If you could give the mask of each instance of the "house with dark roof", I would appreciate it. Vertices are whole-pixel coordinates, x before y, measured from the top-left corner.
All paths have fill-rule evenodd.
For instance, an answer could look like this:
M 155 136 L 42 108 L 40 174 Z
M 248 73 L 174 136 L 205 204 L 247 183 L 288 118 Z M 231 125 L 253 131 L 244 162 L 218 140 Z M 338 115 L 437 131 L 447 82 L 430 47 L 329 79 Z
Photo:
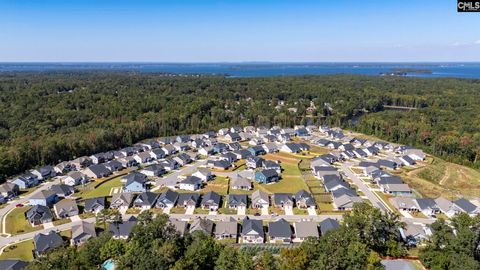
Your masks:
M 296 242 L 302 242 L 308 238 L 310 237 L 317 238 L 319 237 L 319 232 L 317 223 L 312 221 L 299 221 L 301 222 L 296 222 L 293 224 L 295 237 L 294 237 L 293 241 Z
M 264 242 L 265 237 L 265 233 L 264 233 L 262 221 L 260 220 L 245 218 L 243 221 L 241 235 L 242 243 L 261 244 Z
M 227 197 L 227 206 L 228 208 L 237 209 L 240 207 L 246 208 L 248 204 L 248 198 L 246 194 L 229 194 Z
M 28 266 L 28 262 L 20 260 L 14 259 L 6 259 L 4 260 L 0 260 L 0 269 L 7 270 L 22 270 Z
M 71 195 L 75 192 L 75 189 L 71 186 L 63 184 L 56 184 L 58 185 L 53 185 L 49 188 L 60 198 L 64 198 L 67 197 Z
M 106 203 L 105 197 L 98 197 L 94 198 L 89 198 L 85 200 L 84 212 L 97 214 L 106 207 Z
M 136 197 L 133 203 L 133 206 L 137 208 L 144 209 L 142 210 L 151 209 L 155 204 L 158 196 L 160 196 L 156 193 L 150 192 L 142 192 Z
M 93 238 L 97 236 L 95 228 L 95 223 L 89 223 L 81 220 L 81 224 L 73 225 L 71 230 L 72 230 L 71 244 L 74 245 L 79 246 L 85 243 L 88 239 Z
M 91 178 L 102 178 L 111 175 L 111 171 L 104 166 L 106 165 L 100 164 L 95 164 L 90 166 L 84 170 L 84 174 Z
M 279 162 L 274 161 L 270 160 L 264 160 L 262 166 L 265 170 L 269 170 L 272 169 L 276 171 L 279 175 L 282 171 L 282 169 L 279 163 Z
M 388 169 L 393 170 L 397 169 L 399 165 L 395 162 L 390 160 L 383 159 L 379 159 L 377 162 L 377 163 L 379 167 Z
M 199 178 L 195 176 L 187 176 L 187 177 L 179 182 L 179 189 L 185 190 L 194 191 L 201 189 L 203 185 L 203 181 Z
M 202 196 L 201 207 L 203 209 L 207 209 L 210 211 L 217 211 L 221 204 L 221 197 L 218 193 L 211 191 Z
M 167 190 L 160 194 L 160 195 L 157 200 L 156 204 L 156 208 L 162 208 L 162 209 L 166 208 L 170 208 L 174 207 L 176 203 L 179 196 L 180 195 L 176 192 L 169 189 L 167 189 Z
M 6 182 L 0 185 L 0 195 L 1 195 L 5 198 L 9 199 L 10 198 L 16 197 L 19 193 L 20 189 L 18 185 L 14 183 L 10 182 Z
M 48 165 L 46 166 L 45 166 L 31 170 L 30 173 L 31 173 L 36 176 L 37 176 L 37 178 L 41 180 L 45 180 L 56 176 L 57 174 L 53 167 L 53 166 Z
M 273 196 L 274 207 L 285 209 L 285 207 L 292 207 L 295 205 L 293 195 L 289 193 L 274 193 Z
M 255 156 L 254 156 L 247 158 L 246 163 L 247 168 L 254 169 L 261 167 L 262 167 L 264 160 L 263 158 Z
M 207 166 L 211 168 L 213 168 L 219 170 L 226 170 L 233 166 L 234 165 L 230 162 L 226 160 L 208 160 L 207 162 Z
M 58 199 L 57 195 L 51 190 L 42 190 L 30 197 L 29 202 L 30 205 L 37 205 L 50 206 L 54 204 Z
M 198 218 L 194 220 L 190 227 L 189 233 L 201 232 L 207 235 L 211 235 L 213 231 L 213 227 L 214 225 L 213 221 L 212 221 L 208 219 Z
M 33 239 L 35 248 L 34 251 L 35 252 L 37 256 L 43 255 L 44 254 L 50 250 L 60 247 L 64 245 L 64 242 L 61 236 L 57 233 L 52 230 L 48 233 L 47 234 L 39 233 L 35 235 Z
M 30 173 L 26 173 L 13 179 L 11 182 L 17 185 L 18 185 L 19 189 L 25 189 L 36 186 L 39 184 L 39 179 L 34 175 Z
M 236 190 L 251 190 L 253 186 L 252 185 L 252 181 L 249 179 L 240 175 L 241 174 L 236 174 L 231 177 L 230 185 L 231 189 Z
M 245 149 L 240 149 L 242 150 L 239 150 L 232 152 L 236 157 L 236 159 L 247 159 L 247 158 L 252 156 L 251 152 Z
M 278 174 L 275 170 L 271 169 L 267 169 L 269 170 L 263 170 L 255 172 L 255 179 L 258 183 L 265 184 L 271 183 L 278 182 L 280 178 Z
M 261 146 L 253 146 L 247 149 L 252 155 L 253 156 L 263 155 L 267 153 L 266 152 L 265 149 Z
M 451 202 L 455 205 L 463 212 L 466 213 L 471 216 L 475 216 L 480 212 L 478 207 L 467 200 L 463 198 Z
M 132 216 L 127 220 L 125 220 L 120 222 L 116 222 L 109 224 L 109 229 L 108 229 L 112 234 L 112 238 L 117 239 L 128 239 L 129 236 L 134 226 L 135 226 L 137 222 L 136 217 Z
M 159 163 L 161 165 L 165 168 L 166 171 L 170 171 L 175 170 L 180 168 L 180 164 L 178 162 L 171 158 L 167 158 Z
M 115 209 L 117 209 L 121 211 L 125 211 L 131 206 L 135 196 L 133 193 L 122 192 L 124 193 L 117 193 L 113 194 L 112 199 L 110 204 L 110 208 Z
M 47 206 L 39 205 L 35 205 L 26 212 L 26 218 L 31 225 L 34 226 L 40 225 L 45 223 L 52 222 L 53 220 L 53 216 L 50 210 Z
M 63 199 L 54 205 L 54 211 L 58 219 L 61 219 L 74 216 L 79 215 L 79 210 L 77 204 L 75 200 L 67 199 Z
M 178 234 L 183 236 L 188 229 L 189 223 L 186 221 L 180 220 L 173 218 L 169 218 L 168 223 L 169 225 L 173 226 L 176 231 Z
M 140 170 L 140 174 L 141 173 L 147 176 L 154 176 L 158 177 L 161 176 L 166 173 L 166 171 L 164 167 L 162 165 L 158 164 L 153 164 L 151 165 L 146 167 Z
M 128 156 L 123 158 L 118 158 L 117 161 L 121 163 L 123 168 L 127 168 L 135 166 L 139 165 L 138 164 L 138 163 L 132 156 Z
M 268 232 L 270 243 L 277 243 L 288 244 L 292 242 L 292 230 L 290 224 L 284 219 L 282 218 L 278 220 L 271 222 L 268 223 Z
M 295 195 L 295 201 L 298 208 L 302 209 L 311 208 L 315 209 L 316 208 L 316 204 L 314 199 L 312 195 L 306 191 L 304 190 L 299 190 Z
M 76 171 L 71 171 L 73 172 L 69 172 L 63 179 L 63 183 L 70 186 L 74 186 L 88 183 L 90 180 L 88 176 L 80 172 Z
M 225 134 L 225 138 L 231 142 L 238 142 L 242 140 L 241 136 L 237 133 L 230 133 L 226 135 Z
M 148 190 L 147 183 L 147 179 L 146 175 L 140 173 L 134 172 L 133 172 L 122 178 L 126 181 L 123 188 L 124 192 L 128 192 L 137 193 L 145 192 Z
M 182 207 L 187 207 L 191 206 L 196 207 L 199 203 L 199 201 L 200 195 L 196 193 L 179 193 L 177 201 L 177 206 Z
M 286 152 L 289 153 L 299 153 L 303 150 L 301 150 L 299 145 L 295 143 L 286 143 L 281 146 L 280 151 Z
M 324 187 L 327 192 L 331 192 L 336 190 L 344 188 L 344 189 L 348 189 L 350 188 L 349 184 L 335 177 L 335 175 L 326 175 L 328 176 L 324 176 Z
M 340 225 L 337 220 L 331 218 L 327 218 L 322 221 L 319 223 L 321 235 L 325 235 L 328 231 L 338 229 L 340 228 Z
M 191 175 L 194 176 L 195 176 L 199 178 L 204 182 L 206 182 L 212 179 L 213 179 L 214 176 L 210 170 L 206 168 L 199 168 Z

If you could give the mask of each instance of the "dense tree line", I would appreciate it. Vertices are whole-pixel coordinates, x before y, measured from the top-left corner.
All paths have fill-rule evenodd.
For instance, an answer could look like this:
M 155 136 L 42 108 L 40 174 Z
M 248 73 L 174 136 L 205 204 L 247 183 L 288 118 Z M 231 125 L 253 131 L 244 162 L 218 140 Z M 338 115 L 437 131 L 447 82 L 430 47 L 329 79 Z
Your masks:
M 90 239 L 82 247 L 63 247 L 52 251 L 32 262 L 27 269 L 31 270 L 82 269 L 95 269 L 107 259 L 114 259 L 117 269 L 172 269 L 176 270 L 207 269 L 234 270 L 272 270 L 283 269 L 287 270 L 320 269 L 332 270 L 337 269 L 382 269 L 379 259 L 383 256 L 403 256 L 406 250 L 399 238 L 398 226 L 402 226 L 396 215 L 382 215 L 380 211 L 365 203 L 357 205 L 352 213 L 345 217 L 344 222 L 338 230 L 330 231 L 319 239 L 311 238 L 295 248 L 282 249 L 278 255 L 267 252 L 254 253 L 246 249 L 241 249 L 235 246 L 223 245 L 211 237 L 199 232 L 181 237 L 168 223 L 168 218 L 165 214 L 154 218 L 148 211 L 139 215 L 137 224 L 134 228 L 128 240 L 114 240 L 109 233 L 103 233 L 99 237 Z
M 480 138 L 480 106 L 479 81 L 455 79 L 432 79 L 356 76 L 351 75 L 251 78 L 193 77 L 167 77 L 159 74 L 117 73 L 92 72 L 88 73 L 28 73 L 0 74 L 0 176 L 4 177 L 14 175 L 37 165 L 50 164 L 80 156 L 122 147 L 150 137 L 202 132 L 232 125 L 261 125 L 328 124 L 347 127 L 386 139 L 419 147 L 449 160 L 479 168 Z M 415 107 L 419 110 L 407 112 L 385 111 L 383 105 Z M 312 100 L 318 109 L 312 114 L 306 112 Z M 279 100 L 285 101 L 285 105 L 276 109 Z M 288 112 L 290 106 L 298 109 L 296 113 Z

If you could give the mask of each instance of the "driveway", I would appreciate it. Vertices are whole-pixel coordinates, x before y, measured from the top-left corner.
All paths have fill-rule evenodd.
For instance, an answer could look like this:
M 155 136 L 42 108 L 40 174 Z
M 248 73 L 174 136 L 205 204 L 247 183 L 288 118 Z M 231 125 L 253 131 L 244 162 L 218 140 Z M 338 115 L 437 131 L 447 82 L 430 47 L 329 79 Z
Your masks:
M 163 213 L 165 214 L 169 214 L 171 209 L 173 208 L 171 207 L 167 207 L 163 209 Z
M 284 206 L 285 215 L 289 216 L 290 215 L 294 215 L 293 211 L 293 207 L 291 206 Z
M 79 215 L 74 215 L 76 216 L 72 216 L 71 219 L 72 222 L 81 221 L 81 219 Z
M 206 165 L 207 160 L 200 160 L 195 163 L 190 165 L 191 166 L 185 166 L 181 168 L 178 170 L 174 171 L 167 175 L 156 181 L 156 187 L 151 190 L 152 191 L 158 190 L 162 187 L 167 186 L 173 186 L 176 184 L 178 177 L 183 175 L 190 174 L 194 173 L 200 165 L 201 166 Z
M 265 206 L 261 208 L 261 215 L 265 215 L 265 216 L 269 215 L 269 210 L 268 206 Z
M 307 207 L 308 215 L 312 216 L 316 216 L 317 214 L 316 209 L 312 208 L 309 207 L 308 209 Z
M 246 215 L 246 207 L 242 206 L 238 206 L 240 207 L 237 207 L 237 215 Z
M 186 209 L 185 215 L 193 215 L 195 210 L 195 206 L 187 206 Z

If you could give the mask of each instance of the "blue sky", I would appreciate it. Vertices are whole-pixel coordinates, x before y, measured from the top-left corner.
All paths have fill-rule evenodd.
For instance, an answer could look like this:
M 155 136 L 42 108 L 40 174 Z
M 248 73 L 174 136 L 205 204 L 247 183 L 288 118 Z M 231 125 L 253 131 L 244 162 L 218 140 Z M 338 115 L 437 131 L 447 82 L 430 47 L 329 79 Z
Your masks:
M 456 0 L 364 0 L 311 1 L 307 0 L 286 1 L 252 0 L 222 1 L 196 0 L 157 1 L 89 0 L 36 1 L 4 0 L 0 2 L 0 62 L 18 61 L 122 61 L 165 62 L 276 61 L 319 62 L 362 61 L 480 61 L 480 13 L 456 13 Z

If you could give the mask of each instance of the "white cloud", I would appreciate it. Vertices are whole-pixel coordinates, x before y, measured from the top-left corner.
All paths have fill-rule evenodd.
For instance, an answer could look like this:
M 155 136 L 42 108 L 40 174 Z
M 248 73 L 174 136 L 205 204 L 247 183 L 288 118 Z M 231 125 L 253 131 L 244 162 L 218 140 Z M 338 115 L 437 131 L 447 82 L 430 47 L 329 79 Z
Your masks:
M 474 44 L 479 45 L 480 45 L 480 38 L 478 41 L 477 39 L 474 43 Z

